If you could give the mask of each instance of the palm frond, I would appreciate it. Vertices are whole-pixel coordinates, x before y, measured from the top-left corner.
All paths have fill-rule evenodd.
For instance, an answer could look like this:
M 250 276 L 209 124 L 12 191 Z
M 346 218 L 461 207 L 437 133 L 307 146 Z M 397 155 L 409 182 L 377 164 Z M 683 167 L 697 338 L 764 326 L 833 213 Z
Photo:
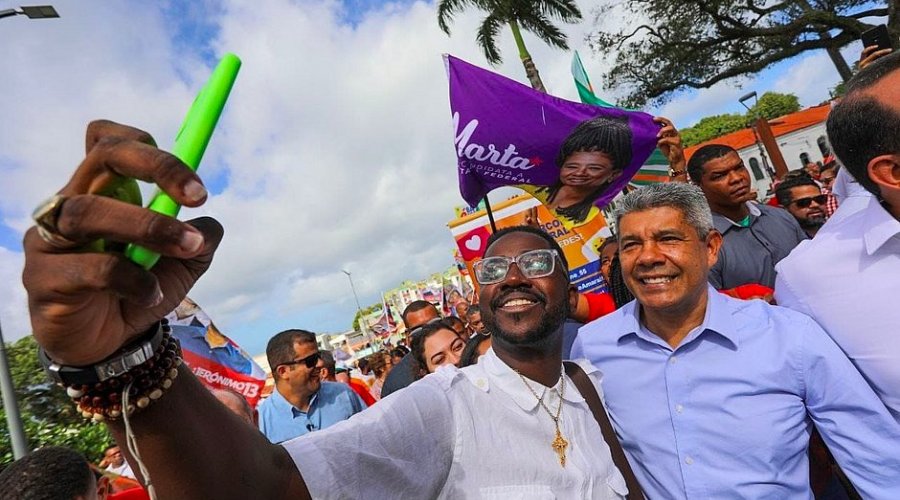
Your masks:
M 567 36 L 548 19 L 544 16 L 536 12 L 532 12 L 530 16 L 518 18 L 518 22 L 523 29 L 535 35 L 548 45 L 565 50 L 569 49 L 567 42 Z
M 438 3 L 437 13 L 439 28 L 448 35 L 450 35 L 450 25 L 452 22 L 455 15 L 463 10 L 468 6 L 478 6 L 476 2 L 471 0 L 440 0 Z
M 494 14 L 490 14 L 484 19 L 477 32 L 476 37 L 476 42 L 482 49 L 488 62 L 492 65 L 498 65 L 502 62 L 502 58 L 496 42 L 497 37 L 501 29 L 505 23 L 500 17 Z
M 553 18 L 568 23 L 573 23 L 582 20 L 582 14 L 574 0 L 542 0 L 532 5 L 532 11 L 536 10 L 546 17 Z

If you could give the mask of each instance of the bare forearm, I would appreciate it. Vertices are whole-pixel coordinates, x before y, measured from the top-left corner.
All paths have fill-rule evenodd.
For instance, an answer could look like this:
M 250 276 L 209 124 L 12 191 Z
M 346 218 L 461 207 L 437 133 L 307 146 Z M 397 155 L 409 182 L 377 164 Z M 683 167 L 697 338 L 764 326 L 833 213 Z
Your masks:
M 171 499 L 206 498 L 290 498 L 294 499 L 311 498 L 302 479 L 284 448 L 270 443 L 263 435 L 233 414 L 217 401 L 199 382 L 183 364 L 171 389 L 158 401 L 132 416 L 131 425 L 137 441 L 142 460 L 147 468 L 159 498 Z M 125 426 L 119 421 L 108 426 L 122 449 L 126 449 Z M 136 462 L 132 462 L 134 472 L 139 473 Z

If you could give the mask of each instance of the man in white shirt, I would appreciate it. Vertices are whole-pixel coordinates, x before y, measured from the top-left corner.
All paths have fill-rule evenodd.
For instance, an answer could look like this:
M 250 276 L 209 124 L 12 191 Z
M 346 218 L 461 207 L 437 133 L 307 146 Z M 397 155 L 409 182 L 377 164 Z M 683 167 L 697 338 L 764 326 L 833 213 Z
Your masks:
M 480 304 L 493 334 L 493 350 L 484 363 L 462 370 L 449 369 L 425 379 L 328 429 L 277 446 L 225 409 L 182 363 L 170 369 L 165 388 L 135 407 L 127 428 L 104 400 L 90 409 L 104 420 L 119 444 L 133 438 L 159 498 L 428 498 L 497 497 L 622 498 L 627 494 L 624 479 L 613 464 L 609 450 L 586 402 L 562 369 L 562 327 L 576 292 L 570 288 L 565 256 L 551 237 L 535 228 L 516 228 L 494 234 L 485 253 Z M 89 377 L 103 360 L 118 360 L 124 345 L 137 342 L 149 347 L 148 336 L 165 336 L 167 329 L 156 322 L 175 307 L 208 267 L 224 231 L 215 220 L 206 217 L 187 223 L 93 193 L 92 188 L 120 174 L 155 182 L 179 204 L 199 207 L 207 194 L 195 173 L 173 156 L 157 149 L 147 133 L 110 122 L 94 122 L 87 130 L 88 155 L 66 186 L 36 213 L 43 231 L 32 228 L 25 237 L 26 263 L 23 279 L 29 292 L 33 331 L 45 358 L 66 377 Z M 81 245 L 97 238 L 137 243 L 162 253 L 160 262 L 149 272 L 124 260 L 120 255 L 81 251 Z M 587 375 L 599 394 L 601 376 L 594 370 Z
M 847 95 L 831 111 L 827 124 L 828 135 L 836 155 L 856 181 L 873 195 L 862 208 L 824 226 L 813 241 L 800 246 L 778 265 L 775 297 L 778 303 L 812 316 L 847 354 L 898 421 L 900 417 L 900 310 L 897 303 L 900 281 L 900 94 L 900 52 L 882 58 L 863 69 L 849 82 Z M 844 208 L 843 201 L 836 215 Z
M 128 462 L 124 458 L 120 448 L 115 445 L 109 447 L 105 450 L 103 462 L 107 464 L 105 470 L 114 474 L 132 479 L 136 478 Z

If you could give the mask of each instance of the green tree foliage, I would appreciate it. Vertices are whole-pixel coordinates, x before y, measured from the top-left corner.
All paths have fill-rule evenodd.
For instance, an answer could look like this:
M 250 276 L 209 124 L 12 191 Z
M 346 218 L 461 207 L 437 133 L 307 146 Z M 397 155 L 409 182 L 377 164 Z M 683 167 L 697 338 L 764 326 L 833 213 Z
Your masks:
M 382 309 L 382 303 L 377 303 L 362 309 L 361 313 L 366 316 Z M 352 328 L 357 331 L 362 331 L 360 326 L 360 322 L 361 316 L 360 311 L 357 311 L 352 321 Z
M 84 419 L 61 387 L 50 382 L 37 359 L 37 344 L 32 336 L 7 345 L 7 355 L 28 445 L 32 450 L 48 445 L 66 446 L 81 452 L 90 460 L 96 463 L 101 459 L 105 446 L 113 441 L 104 425 L 92 423 Z M 0 409 L 2 428 L 0 432 L 0 470 L 13 460 L 13 455 L 10 437 L 6 424 L 5 409 Z
M 887 26 L 894 37 L 900 36 L 900 18 L 896 0 L 639 0 L 624 0 L 624 2 L 610 2 L 597 13 L 598 29 L 588 37 L 595 52 L 612 57 L 613 67 L 604 84 L 609 88 L 623 88 L 629 95 L 621 104 L 631 107 L 641 107 L 648 103 L 661 104 L 672 98 L 673 92 L 687 88 L 707 88 L 721 81 L 758 72 L 777 62 L 811 51 L 826 49 L 844 81 L 850 77 L 851 71 L 839 53 L 839 49 L 858 39 L 861 33 L 872 26 L 867 18 L 887 15 Z M 616 8 L 625 9 L 625 15 L 618 11 L 610 12 Z
M 705 117 L 692 127 L 685 128 L 680 130 L 683 142 L 686 148 L 750 126 L 757 115 L 769 120 L 795 112 L 800 109 L 799 100 L 796 95 L 771 92 L 765 92 L 747 114 L 724 114 Z
M 759 97 L 758 101 L 751 109 L 749 116 L 753 117 L 760 116 L 769 120 L 777 118 L 800 110 L 799 98 L 793 94 L 787 94 L 772 92 L 767 92 Z
M 553 22 L 575 23 L 582 19 L 582 15 L 574 0 L 438 0 L 438 26 L 450 36 L 450 24 L 456 14 L 468 8 L 475 8 L 486 13 L 476 35 L 476 41 L 490 64 L 497 65 L 501 63 L 502 59 L 497 42 L 497 37 L 504 26 L 510 27 L 529 81 L 534 89 L 546 92 L 537 70 L 525 45 L 521 35 L 522 30 L 528 31 L 552 47 L 568 50 L 567 37 Z

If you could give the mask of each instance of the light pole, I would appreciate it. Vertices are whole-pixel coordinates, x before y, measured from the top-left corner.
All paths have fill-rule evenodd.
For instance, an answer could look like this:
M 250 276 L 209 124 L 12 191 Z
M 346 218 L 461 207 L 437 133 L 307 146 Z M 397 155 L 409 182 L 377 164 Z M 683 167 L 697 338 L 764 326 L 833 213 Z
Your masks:
M 369 334 L 368 329 L 365 323 L 366 323 L 360 304 L 353 282 L 351 272 L 345 270 L 341 271 L 348 276 L 349 281 L 354 298 L 356 303 L 359 316 L 359 323 L 361 331 L 367 340 L 371 343 L 372 340 Z
M 770 126 L 769 122 L 756 111 L 747 106 L 746 101 L 753 99 L 755 104 L 758 105 L 757 93 L 754 91 L 739 97 L 739 103 L 755 117 L 755 123 L 753 127 L 754 135 L 762 157 L 764 167 L 770 175 L 777 179 L 782 179 L 787 172 L 787 167 L 784 159 Z M 774 167 L 774 173 L 763 150 L 763 145 L 768 153 Z
M 9 365 L 2 333 L 2 327 L 0 327 L 0 388 L 13 450 L 14 458 L 18 460 L 26 455 L 28 451 L 27 441 L 24 432 L 10 372 Z M 20 15 L 24 15 L 31 19 L 59 18 L 59 15 L 53 6 L 46 5 L 42 6 L 22 6 L 18 9 L 6 9 L 0 10 L 0 19 Z
M 6 413 L 8 427 L 10 434 L 14 457 L 17 460 L 25 456 L 28 452 L 28 447 L 26 438 L 24 432 L 15 394 L 15 389 L 11 379 L 10 371 L 3 338 L 2 333 L 2 327 L 0 327 L 0 390 L 2 394 L 3 405 Z
M 60 16 L 53 6 L 49 5 L 44 5 L 40 6 L 20 6 L 19 10 L 15 9 L 6 9 L 0 10 L 0 18 L 16 16 L 17 15 L 24 15 L 31 19 L 36 19 L 59 18 Z

